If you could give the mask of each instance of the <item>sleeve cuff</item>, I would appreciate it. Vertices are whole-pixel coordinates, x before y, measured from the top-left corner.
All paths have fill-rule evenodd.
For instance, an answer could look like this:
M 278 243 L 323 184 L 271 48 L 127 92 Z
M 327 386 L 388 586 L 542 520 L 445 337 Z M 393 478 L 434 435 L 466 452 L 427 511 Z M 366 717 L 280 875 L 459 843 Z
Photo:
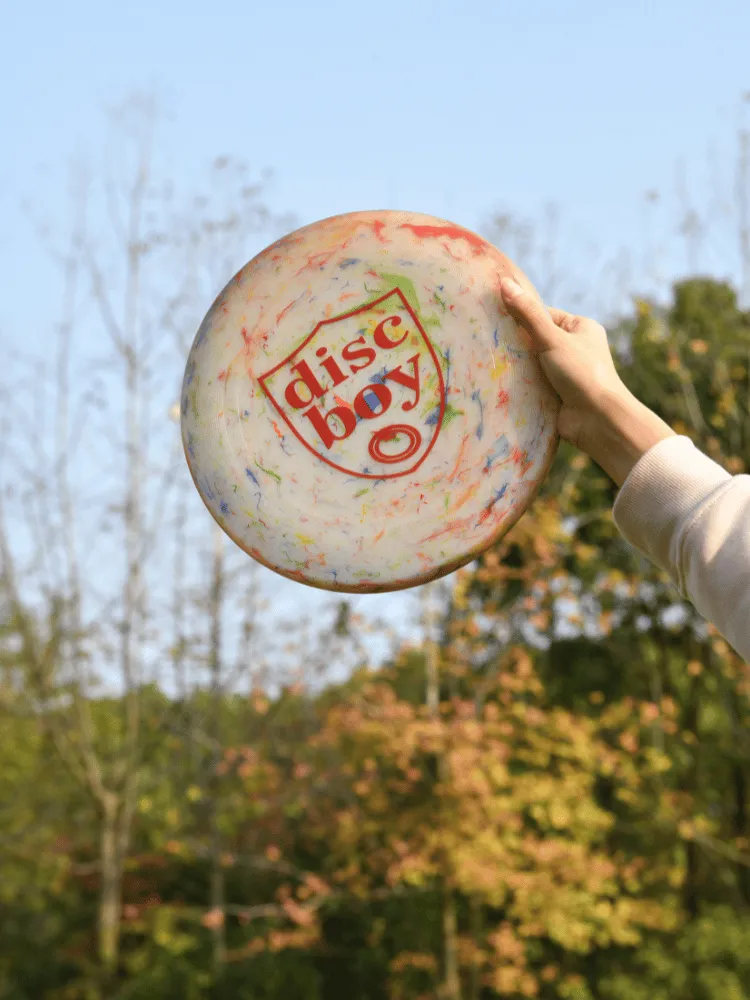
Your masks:
M 715 489 L 731 479 L 731 474 L 699 450 L 688 436 L 670 436 L 657 443 L 643 455 L 633 467 L 621 488 L 613 506 L 613 518 L 616 526 L 626 540 L 661 568 L 672 575 L 673 569 L 670 553 L 670 546 L 679 526 L 689 530 L 692 515 Z

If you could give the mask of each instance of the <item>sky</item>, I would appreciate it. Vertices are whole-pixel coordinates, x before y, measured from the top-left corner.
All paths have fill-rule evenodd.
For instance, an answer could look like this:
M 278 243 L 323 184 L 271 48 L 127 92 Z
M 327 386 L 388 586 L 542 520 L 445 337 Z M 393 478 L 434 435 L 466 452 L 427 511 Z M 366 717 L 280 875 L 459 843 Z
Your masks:
M 120 4 L 70 0 L 65 4 L 0 0 L 3 63 L 0 114 L 0 260 L 4 291 L 0 299 L 0 338 L 14 345 L 23 340 L 31 323 L 40 330 L 53 320 L 55 306 L 44 293 L 49 273 L 21 206 L 27 201 L 54 226 L 66 225 L 66 172 L 70 159 L 100 145 L 107 109 L 137 91 L 155 94 L 166 115 L 158 137 L 162 156 L 182 185 L 198 184 L 210 162 L 221 153 L 246 159 L 253 169 L 274 171 L 268 200 L 276 211 L 294 213 L 300 224 L 355 209 L 399 208 L 445 217 L 477 231 L 495 211 L 533 219 L 551 202 L 560 209 L 559 260 L 584 283 L 599 281 L 597 265 L 624 246 L 652 261 L 640 284 L 685 272 L 685 251 L 670 250 L 672 219 L 644 224 L 644 192 L 673 192 L 681 169 L 689 195 L 707 205 L 715 193 L 731 196 L 737 130 L 750 110 L 741 97 L 750 90 L 750 5 L 744 0 L 633 0 L 627 3 L 550 0 L 512 4 L 496 0 L 381 0 L 379 4 L 277 0 L 259 3 L 133 0 Z M 727 228 L 710 237 L 697 267 L 731 276 L 737 273 L 731 206 L 725 205 Z M 361 606 L 402 614 L 404 602 L 368 597 Z M 246 259 L 263 247 L 249 238 Z

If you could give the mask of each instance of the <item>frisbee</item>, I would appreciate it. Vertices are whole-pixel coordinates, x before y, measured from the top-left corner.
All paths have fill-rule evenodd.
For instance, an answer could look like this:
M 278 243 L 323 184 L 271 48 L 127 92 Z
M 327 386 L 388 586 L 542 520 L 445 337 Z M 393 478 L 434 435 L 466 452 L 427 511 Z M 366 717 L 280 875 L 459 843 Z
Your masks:
M 537 296 L 527 277 L 493 245 L 466 228 L 429 216 L 400 210 L 343 214 L 303 227 L 272 244 L 241 269 L 218 296 L 198 330 L 187 361 L 181 397 L 181 431 L 189 469 L 205 505 L 226 534 L 252 558 L 285 577 L 321 589 L 351 593 L 386 592 L 420 585 L 453 572 L 503 537 L 529 507 L 550 469 L 559 443 L 556 427 L 559 399 L 542 374 L 526 333 L 508 315 L 500 296 L 500 279 L 511 276 Z

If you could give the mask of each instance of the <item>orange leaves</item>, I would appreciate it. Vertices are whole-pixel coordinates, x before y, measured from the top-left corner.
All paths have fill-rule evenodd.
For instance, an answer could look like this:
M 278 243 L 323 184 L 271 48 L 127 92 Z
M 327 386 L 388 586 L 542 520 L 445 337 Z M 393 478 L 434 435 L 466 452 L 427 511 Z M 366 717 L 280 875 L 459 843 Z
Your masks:
M 661 713 L 659 705 L 651 702 L 645 702 L 640 705 L 640 717 L 643 724 L 650 724 L 656 721 L 660 717 Z
M 329 884 L 315 873 L 308 872 L 303 875 L 303 884 L 298 890 L 298 895 L 302 900 L 313 896 L 324 897 L 330 895 L 332 890 Z
M 250 703 L 255 712 L 260 715 L 266 715 L 271 704 L 265 694 L 259 691 L 253 691 L 250 696 Z
M 427 953 L 403 952 L 390 962 L 390 970 L 394 973 L 400 973 L 408 969 L 414 969 L 432 972 L 436 972 L 438 968 L 438 964 L 435 956 Z
M 283 901 L 282 906 L 286 915 L 295 923 L 302 927 L 309 927 L 315 924 L 315 913 L 308 907 L 302 906 L 294 900 L 290 898 Z
M 498 993 L 502 996 L 514 996 L 533 997 L 538 994 L 539 987 L 536 979 L 531 973 L 522 971 L 512 966 L 501 966 L 491 972 L 487 978 L 488 984 Z
M 267 940 L 267 949 L 272 952 L 280 952 L 287 949 L 306 949 L 315 944 L 319 937 L 319 930 L 315 926 L 308 928 L 301 928 L 291 931 L 273 931 L 269 933 Z
M 384 874 L 386 883 L 391 886 L 395 886 L 401 883 L 413 886 L 420 886 L 435 876 L 439 871 L 439 867 L 429 856 L 416 851 L 400 857 L 392 862 Z
M 642 730 L 673 723 L 677 706 L 669 699 L 640 702 L 632 698 L 605 706 L 597 719 L 548 705 L 532 651 L 511 645 L 482 679 L 481 702 L 476 701 L 468 679 L 457 685 L 460 695 L 442 702 L 434 719 L 421 706 L 405 704 L 385 682 L 373 682 L 351 702 L 329 709 L 317 748 L 339 760 L 317 805 L 328 873 L 321 871 L 320 878 L 361 899 L 382 898 L 380 894 L 436 888 L 444 882 L 481 909 L 503 907 L 505 923 L 470 941 L 460 954 L 462 967 L 476 965 L 482 980 L 509 996 L 535 995 L 542 983 L 559 980 L 559 971 L 547 961 L 544 981 L 530 967 L 531 944 L 554 940 L 566 951 L 582 954 L 609 943 L 634 944 L 646 928 L 666 925 L 668 903 L 649 901 L 645 876 L 628 856 L 610 857 L 607 846 L 616 811 L 645 812 L 652 804 L 644 789 L 650 775 L 658 773 L 664 761 L 642 735 Z M 430 973 L 409 950 L 392 967 L 393 974 Z M 612 812 L 600 805 L 595 789 L 604 774 L 611 785 Z M 678 812 L 664 799 L 658 801 L 658 818 L 676 824 Z M 291 910 L 287 901 L 286 914 L 296 922 L 307 909 L 299 892 Z M 601 691 L 590 700 L 601 705 L 606 701 Z
M 529 623 L 541 631 L 545 631 L 550 627 L 552 617 L 550 612 L 545 610 L 529 616 Z
M 223 911 L 217 907 L 204 913 L 200 921 L 203 926 L 208 929 L 216 929 L 222 927 L 225 921 L 225 916 Z
M 518 936 L 509 922 L 503 922 L 498 929 L 487 936 L 488 943 L 499 958 L 509 960 L 514 963 L 525 964 L 526 958 L 525 944 Z

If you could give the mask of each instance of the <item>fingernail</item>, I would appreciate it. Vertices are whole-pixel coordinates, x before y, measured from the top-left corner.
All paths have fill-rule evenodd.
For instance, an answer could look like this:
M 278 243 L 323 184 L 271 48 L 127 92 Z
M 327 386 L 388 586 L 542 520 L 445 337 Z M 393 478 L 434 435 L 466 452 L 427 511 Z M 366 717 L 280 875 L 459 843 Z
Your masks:
M 523 291 L 520 285 L 513 278 L 504 278 L 501 283 L 501 289 L 504 297 L 511 299 L 513 299 L 521 295 Z

